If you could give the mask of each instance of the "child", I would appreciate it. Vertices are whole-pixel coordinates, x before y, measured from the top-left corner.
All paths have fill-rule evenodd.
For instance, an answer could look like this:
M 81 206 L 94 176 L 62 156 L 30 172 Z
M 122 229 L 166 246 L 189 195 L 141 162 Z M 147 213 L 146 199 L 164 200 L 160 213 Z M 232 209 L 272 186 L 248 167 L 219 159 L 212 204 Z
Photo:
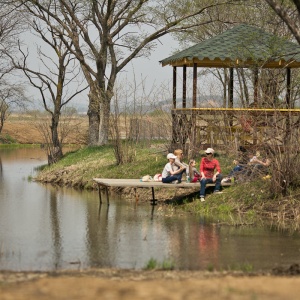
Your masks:
M 196 166 L 196 161 L 194 159 L 190 159 L 189 164 L 188 173 L 190 178 L 190 182 L 193 183 L 194 183 L 198 181 L 200 181 L 201 175 L 197 170 L 195 166 Z
M 187 164 L 183 162 L 183 151 L 181 149 L 176 149 L 174 152 L 175 157 L 176 155 L 175 163 L 176 170 L 177 169 L 181 168 L 182 169 L 182 173 L 187 172 L 188 166 Z
M 167 156 L 167 158 L 169 161 L 165 166 L 162 172 L 162 182 L 165 183 L 181 183 L 183 168 L 176 169 L 175 165 L 175 161 L 176 157 L 173 153 L 169 153 Z

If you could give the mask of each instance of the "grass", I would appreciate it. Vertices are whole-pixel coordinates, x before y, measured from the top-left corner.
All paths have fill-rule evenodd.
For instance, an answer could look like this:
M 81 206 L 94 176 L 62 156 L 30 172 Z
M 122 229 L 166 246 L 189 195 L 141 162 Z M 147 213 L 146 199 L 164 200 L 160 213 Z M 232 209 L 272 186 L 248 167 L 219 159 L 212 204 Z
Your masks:
M 174 262 L 172 260 L 168 259 L 167 259 L 160 263 L 155 259 L 154 258 L 150 258 L 146 265 L 144 269 L 147 270 L 174 270 L 175 266 Z
M 153 258 L 150 258 L 146 265 L 144 269 L 147 270 L 153 270 L 157 268 L 158 264 L 157 260 Z
M 241 271 L 245 273 L 250 273 L 254 271 L 254 268 L 252 264 L 248 263 L 245 263 L 241 264 L 234 264 L 227 267 L 227 270 L 230 271 Z
M 54 172 L 63 168 L 68 168 L 73 167 L 73 170 L 68 171 L 70 176 L 78 170 L 80 173 L 83 180 L 87 182 L 94 177 L 109 178 L 114 178 L 118 179 L 123 178 L 140 178 L 145 175 L 149 175 L 153 176 L 158 173 L 161 173 L 167 161 L 166 157 L 167 151 L 161 150 L 167 147 L 163 144 L 154 143 L 154 146 L 142 143 L 136 145 L 134 158 L 132 162 L 117 166 L 114 154 L 114 150 L 112 145 L 97 147 L 87 147 L 74 151 L 68 153 L 64 155 L 63 159 L 54 165 L 50 166 L 43 166 L 42 168 L 44 175 L 48 173 Z M 225 165 L 225 161 L 229 159 L 225 157 L 220 157 L 220 163 Z M 195 158 L 199 165 L 201 157 L 199 156 Z M 90 185 L 84 187 L 90 187 Z
M 27 148 L 40 148 L 40 144 L 21 144 L 17 143 L 3 144 L 0 143 L 0 150 L 1 148 L 4 149 L 10 149 Z
M 74 183 L 82 181 L 84 188 L 92 188 L 92 178 L 96 177 L 107 178 L 140 178 L 143 176 L 148 174 L 152 176 L 157 173 L 161 173 L 166 161 L 165 155 L 142 145 L 136 145 L 134 160 L 130 163 L 121 165 L 116 164 L 112 145 L 96 147 L 85 147 L 81 149 L 67 153 L 59 162 L 54 165 L 48 166 L 43 166 L 38 178 L 52 174 L 63 169 L 68 169 L 68 176 Z
M 300 229 L 300 199 L 296 196 L 300 194 L 299 190 L 294 190 L 290 196 L 286 197 L 271 198 L 269 193 L 270 187 L 269 182 L 259 180 L 238 184 L 224 188 L 224 193 L 219 195 L 215 195 L 211 193 L 206 195 L 204 203 L 201 203 L 197 195 L 183 201 L 186 204 L 181 207 L 184 211 L 208 217 L 213 217 L 214 221 L 218 221 L 220 224 L 225 223 L 229 225 L 240 226 L 248 226 L 262 224 L 272 220 L 277 228 L 286 229 L 293 231 Z
M 222 267 L 219 271 L 240 271 L 244 273 L 249 273 L 254 272 L 254 269 L 253 265 L 247 262 L 246 263 L 236 264 L 232 264 L 226 267 L 227 268 Z M 216 269 L 213 263 L 209 263 L 206 268 L 208 272 L 214 272 L 214 271 L 218 269 Z
M 7 144 L 12 144 L 16 143 L 16 140 L 14 139 L 8 134 L 2 135 L 4 134 L 0 134 L 0 143 Z

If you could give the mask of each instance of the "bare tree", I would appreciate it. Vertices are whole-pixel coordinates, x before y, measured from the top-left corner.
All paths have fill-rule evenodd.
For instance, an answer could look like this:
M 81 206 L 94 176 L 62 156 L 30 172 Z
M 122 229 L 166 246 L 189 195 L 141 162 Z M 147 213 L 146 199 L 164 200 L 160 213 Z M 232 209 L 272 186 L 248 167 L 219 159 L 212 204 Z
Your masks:
M 0 133 L 1 133 L 4 123 L 8 117 L 12 108 L 19 108 L 25 105 L 26 99 L 22 86 L 16 82 L 16 78 L 12 83 L 11 77 L 13 68 L 6 54 L 14 55 L 16 48 L 16 40 L 18 36 L 22 31 L 23 19 L 17 12 L 13 10 L 8 1 L 0 1 Z
M 168 149 L 169 141 L 171 137 L 171 117 L 169 113 L 170 106 L 167 99 L 170 99 L 170 95 L 164 85 L 159 86 L 153 85 L 148 92 L 145 87 L 147 79 L 142 77 L 139 81 L 133 73 L 134 77 L 133 81 L 127 80 L 116 83 L 113 99 L 112 111 L 110 119 L 110 136 L 112 143 L 117 164 L 129 163 L 136 159 L 135 153 L 137 146 L 143 144 L 143 147 L 150 147 L 151 143 L 155 140 L 168 144 L 165 149 Z M 164 110 L 164 106 L 168 106 L 168 108 Z
M 275 12 L 283 21 L 288 27 L 291 32 L 299 44 L 300 44 L 300 1 L 298 0 L 285 1 L 279 0 L 265 0 Z
M 59 136 L 58 130 L 62 108 L 66 106 L 72 99 L 85 90 L 87 86 L 84 87 L 80 78 L 80 68 L 77 67 L 76 60 L 70 52 L 71 45 L 65 46 L 53 28 L 43 27 L 39 22 L 33 21 L 31 26 L 45 44 L 37 48 L 38 58 L 41 65 L 38 69 L 31 68 L 28 59 L 28 53 L 24 53 L 19 42 L 19 50 L 22 55 L 22 59 L 18 62 L 14 57 L 10 56 L 15 68 L 23 71 L 32 86 L 36 88 L 40 93 L 43 105 L 45 109 L 51 116 L 51 139 L 47 138 L 46 142 L 51 141 L 47 148 L 49 164 L 55 162 L 61 158 L 63 154 L 62 149 L 62 142 Z M 44 52 L 45 45 L 52 49 L 51 53 Z M 68 88 L 69 85 L 76 83 L 75 88 Z
M 2 79 L 1 83 L 0 94 L 0 133 L 1 133 L 5 122 L 9 116 L 13 108 L 18 108 L 20 111 L 20 107 L 21 108 L 25 109 L 25 105 L 27 101 L 29 100 L 25 97 L 23 88 L 20 86 L 16 86 L 14 87 L 10 84 L 5 84 Z
M 11 7 L 4 2 L 0 1 L 0 80 L 2 80 L 4 76 L 11 72 L 13 68 L 12 67 L 7 59 L 6 54 L 7 52 L 12 53 L 15 48 L 15 39 L 19 32 L 20 27 L 21 19 L 11 8 Z
M 300 154 L 299 145 L 299 116 L 294 116 L 293 118 L 289 116 L 282 127 L 279 121 L 277 122 L 274 127 L 276 131 L 276 136 L 271 140 L 275 146 L 271 147 L 272 158 L 274 162 L 273 167 L 272 179 L 270 184 L 271 186 L 271 190 L 274 194 L 279 193 L 284 195 L 288 195 L 289 191 L 299 187 L 299 177 L 297 171 L 300 165 L 299 152 Z M 280 0 L 264 0 L 268 4 L 287 26 L 289 30 L 292 34 L 296 41 L 300 44 L 300 0 L 294 0 L 286 1 Z M 293 90 L 292 95 L 294 99 L 291 106 L 293 108 L 295 104 L 295 100 L 299 99 L 299 88 L 295 90 L 295 87 L 299 86 L 299 81 L 295 73 L 294 75 Z M 278 131 L 282 137 L 284 142 L 281 148 L 276 147 L 276 138 L 278 138 Z
M 189 0 L 182 0 L 180 4 L 184 9 L 180 12 L 172 0 L 92 0 L 88 1 L 68 0 L 58 0 L 38 1 L 32 0 L 28 1 L 16 1 L 22 3 L 31 14 L 44 21 L 53 28 L 63 28 L 58 35 L 67 46 L 71 40 L 75 48 L 69 48 L 80 62 L 85 78 L 89 85 L 89 145 L 106 144 L 108 140 L 110 107 L 114 87 L 117 76 L 132 59 L 142 56 L 147 56 L 155 48 L 157 40 L 166 34 L 212 22 L 211 18 L 205 14 L 207 9 L 226 3 L 236 2 L 228 0 L 217 0 L 205 1 L 203 6 L 198 7 Z M 190 24 L 187 20 L 202 15 L 202 20 L 194 24 Z

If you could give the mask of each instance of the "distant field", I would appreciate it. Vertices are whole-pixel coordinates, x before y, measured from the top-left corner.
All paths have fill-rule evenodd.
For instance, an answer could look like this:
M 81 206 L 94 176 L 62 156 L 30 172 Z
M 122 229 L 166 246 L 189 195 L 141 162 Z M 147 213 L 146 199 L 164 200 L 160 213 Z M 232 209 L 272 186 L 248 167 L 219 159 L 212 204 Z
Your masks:
M 49 120 L 45 117 L 41 116 L 39 117 L 28 115 L 23 114 L 17 115 L 15 114 L 10 116 L 8 120 L 5 121 L 3 129 L 1 135 L 2 137 L 9 136 L 14 140 L 19 143 L 24 144 L 38 144 L 45 143 L 45 139 L 43 138 L 43 134 L 45 134 L 46 130 L 41 130 L 41 128 L 49 128 L 48 124 Z M 66 119 L 65 125 L 63 129 L 64 132 L 68 131 L 67 137 L 64 143 L 68 143 L 72 144 L 83 143 L 86 137 L 88 128 L 88 120 L 87 116 L 78 116 L 70 119 Z
M 118 124 L 119 127 L 118 132 L 121 138 L 129 137 L 134 140 L 143 139 L 162 139 L 166 140 L 171 138 L 171 121 L 168 115 L 159 115 L 155 117 L 151 116 L 128 116 L 124 118 L 124 116 L 118 116 L 118 123 L 116 123 L 115 119 L 112 119 L 112 124 Z M 45 143 L 45 139 L 42 137 L 50 134 L 50 118 L 42 114 L 38 116 L 27 114 L 12 114 L 5 123 L 1 135 L 3 137 L 9 136 L 10 138 L 18 143 L 25 144 L 38 144 Z M 67 133 L 67 138 L 62 142 L 66 144 L 84 144 L 87 142 L 88 126 L 88 116 L 80 116 L 66 117 L 61 117 L 61 132 Z

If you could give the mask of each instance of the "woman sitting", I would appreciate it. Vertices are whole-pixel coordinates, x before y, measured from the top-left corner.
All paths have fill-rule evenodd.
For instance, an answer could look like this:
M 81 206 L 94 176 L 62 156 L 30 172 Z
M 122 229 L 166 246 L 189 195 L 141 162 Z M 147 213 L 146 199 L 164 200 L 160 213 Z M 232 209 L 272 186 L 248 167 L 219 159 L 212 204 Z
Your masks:
M 200 198 L 201 202 L 205 201 L 205 194 L 206 184 L 209 183 L 215 183 L 214 193 L 220 193 L 221 183 L 222 177 L 221 172 L 220 165 L 218 160 L 214 158 L 214 149 L 208 147 L 205 151 L 206 157 L 202 158 L 200 165 L 201 178 L 200 183 Z

